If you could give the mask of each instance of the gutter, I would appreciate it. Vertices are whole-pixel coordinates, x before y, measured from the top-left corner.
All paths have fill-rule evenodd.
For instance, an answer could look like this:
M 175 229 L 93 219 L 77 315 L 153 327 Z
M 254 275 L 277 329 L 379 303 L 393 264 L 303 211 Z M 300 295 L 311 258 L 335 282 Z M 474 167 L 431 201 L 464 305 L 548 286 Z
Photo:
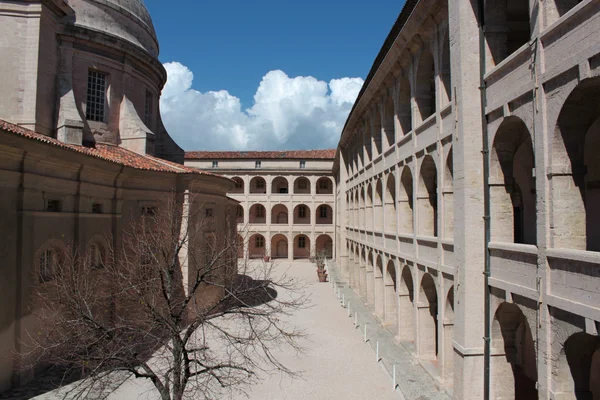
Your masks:
M 480 69 L 480 88 L 482 135 L 482 146 L 484 185 L 484 261 L 484 318 L 484 400 L 489 400 L 491 391 L 490 371 L 491 357 L 491 297 L 489 281 L 491 272 L 490 267 L 490 252 L 489 245 L 491 240 L 490 197 L 490 189 L 489 180 L 490 176 L 489 147 L 486 111 L 487 102 L 486 97 L 486 85 L 485 81 L 486 61 L 485 26 L 484 0 L 478 0 L 479 22 L 479 47 Z

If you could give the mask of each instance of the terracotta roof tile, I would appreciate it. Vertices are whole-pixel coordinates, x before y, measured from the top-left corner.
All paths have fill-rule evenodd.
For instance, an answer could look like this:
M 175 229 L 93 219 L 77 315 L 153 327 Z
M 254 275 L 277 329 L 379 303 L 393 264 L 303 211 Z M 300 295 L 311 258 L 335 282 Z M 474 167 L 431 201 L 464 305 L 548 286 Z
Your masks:
M 268 151 L 198 151 L 186 152 L 185 159 L 189 160 L 200 159 L 329 159 L 333 160 L 335 156 L 335 149 L 328 149 L 324 150 L 318 150 Z
M 218 176 L 218 175 L 202 171 L 148 155 L 139 154 L 119 146 L 98 143 L 93 147 L 78 146 L 64 143 L 52 138 L 0 119 L 0 130 L 11 133 L 30 139 L 57 147 L 72 151 L 135 169 L 160 172 L 166 172 L 182 174 L 193 174 Z

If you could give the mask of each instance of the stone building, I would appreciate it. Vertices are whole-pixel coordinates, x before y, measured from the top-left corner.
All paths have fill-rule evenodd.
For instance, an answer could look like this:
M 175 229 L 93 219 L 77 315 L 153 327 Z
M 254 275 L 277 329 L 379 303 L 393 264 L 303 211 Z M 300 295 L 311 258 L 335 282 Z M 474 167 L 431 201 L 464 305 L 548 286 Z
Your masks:
M 331 150 L 307 150 L 309 151 L 189 152 L 185 153 L 185 165 L 190 167 L 223 175 L 235 181 L 235 190 L 229 193 L 230 197 L 240 202 L 237 208 L 237 216 L 240 246 L 239 257 L 247 255 L 252 258 L 268 256 L 274 259 L 282 258 L 291 260 L 309 257 L 323 251 L 329 258 L 333 257 L 334 217 L 334 185 L 332 173 L 333 160 L 335 152 Z
M 596 0 L 502 1 L 408 0 L 378 55 L 343 130 L 334 165 L 336 184 L 336 251 L 344 276 L 397 338 L 446 392 L 458 399 L 600 399 L 600 204 L 598 195 L 600 167 L 600 2 Z
M 103 264 L 107 248 L 118 248 L 124 232 L 145 213 L 160 209 L 166 197 L 175 194 L 183 210 L 205 211 L 214 223 L 199 237 L 190 238 L 195 246 L 208 245 L 211 235 L 232 233 L 231 242 L 235 241 L 235 210 L 237 202 L 225 196 L 235 186 L 231 179 L 183 167 L 183 152 L 168 135 L 160 119 L 159 96 L 166 80 L 166 73 L 158 59 L 158 43 L 149 14 L 141 0 L 28 0 L 0 2 L 0 164 L 0 228 L 3 238 L 0 248 L 0 392 L 34 378 L 37 371 L 20 372 L 20 367 L 30 362 L 17 356 L 26 345 L 29 332 L 38 328 L 39 322 L 34 316 L 37 305 L 32 302 L 32 288 L 40 283 L 40 274 L 50 274 L 61 253 L 70 246 L 89 251 Z M 182 266 L 183 284 L 197 266 L 188 264 L 185 257 Z

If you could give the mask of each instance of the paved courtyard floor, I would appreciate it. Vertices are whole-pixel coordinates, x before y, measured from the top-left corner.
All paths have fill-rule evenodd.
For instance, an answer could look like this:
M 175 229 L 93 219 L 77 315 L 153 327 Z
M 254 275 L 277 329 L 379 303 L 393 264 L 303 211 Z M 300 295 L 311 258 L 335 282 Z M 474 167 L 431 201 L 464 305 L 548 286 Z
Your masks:
M 302 261 L 276 261 L 276 273 L 285 272 L 307 283 L 306 289 L 311 297 L 311 307 L 297 312 L 289 317 L 289 322 L 306 332 L 309 336 L 301 342 L 306 348 L 306 353 L 299 355 L 290 350 L 283 349 L 276 353 L 284 364 L 295 371 L 301 371 L 301 377 L 293 379 L 286 376 L 266 376 L 262 382 L 253 386 L 247 391 L 249 397 L 242 395 L 233 395 L 228 398 L 233 400 L 250 399 L 271 400 L 356 399 L 393 400 L 404 399 L 399 391 L 393 391 L 391 378 L 381 363 L 376 362 L 375 355 L 371 347 L 363 342 L 361 332 L 353 327 L 351 319 L 334 294 L 329 283 L 318 283 L 314 264 Z M 148 382 L 132 380 L 122 386 L 108 398 L 111 400 L 158 399 L 157 394 Z M 27 396 L 27 388 L 22 388 L 13 399 L 26 399 L 53 400 L 62 398 L 60 391 L 47 392 L 36 397 Z

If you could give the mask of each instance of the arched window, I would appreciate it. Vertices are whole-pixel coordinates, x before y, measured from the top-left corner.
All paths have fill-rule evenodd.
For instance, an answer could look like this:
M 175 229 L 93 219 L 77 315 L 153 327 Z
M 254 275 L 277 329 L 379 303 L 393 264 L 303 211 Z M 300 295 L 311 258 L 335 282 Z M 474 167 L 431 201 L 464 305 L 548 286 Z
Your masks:
M 231 179 L 235 182 L 235 186 L 232 192 L 230 193 L 237 194 L 243 194 L 244 192 L 244 182 L 242 178 L 238 177 L 235 177 Z
M 420 116 L 422 121 L 424 121 L 436 112 L 435 72 L 435 67 L 433 55 L 429 49 L 423 49 L 419 61 L 417 73 L 415 98 Z

